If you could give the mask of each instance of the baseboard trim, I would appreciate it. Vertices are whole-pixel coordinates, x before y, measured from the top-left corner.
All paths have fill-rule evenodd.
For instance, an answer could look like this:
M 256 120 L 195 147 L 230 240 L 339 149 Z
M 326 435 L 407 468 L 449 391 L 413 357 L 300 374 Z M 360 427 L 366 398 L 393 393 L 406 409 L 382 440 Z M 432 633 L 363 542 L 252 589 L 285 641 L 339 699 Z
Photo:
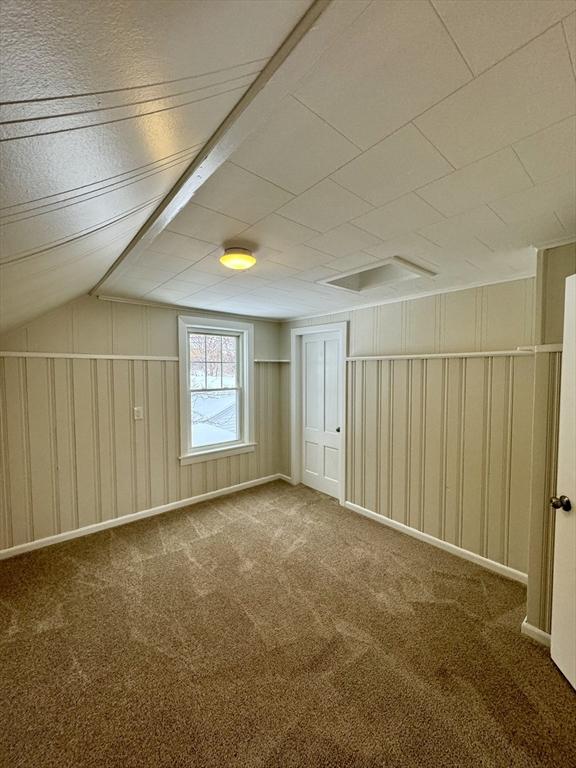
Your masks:
M 529 623 L 525 617 L 521 625 L 521 633 L 540 644 L 550 648 L 551 642 L 551 638 L 550 634 Z
M 284 480 L 290 483 L 290 478 L 282 474 L 278 473 L 253 480 L 226 487 L 213 491 L 144 510 L 117 518 L 90 525 L 5 549 L 0 551 L 0 560 L 11 558 L 31 551 L 95 533 L 104 530 L 124 525 L 139 520 L 219 497 L 227 495 L 246 489 L 278 480 Z
M 401 532 L 451 553 L 520 583 L 527 584 L 527 574 L 489 559 L 423 532 L 419 531 L 404 524 L 393 520 L 363 507 L 352 502 L 347 501 L 342 505 L 351 510 Z

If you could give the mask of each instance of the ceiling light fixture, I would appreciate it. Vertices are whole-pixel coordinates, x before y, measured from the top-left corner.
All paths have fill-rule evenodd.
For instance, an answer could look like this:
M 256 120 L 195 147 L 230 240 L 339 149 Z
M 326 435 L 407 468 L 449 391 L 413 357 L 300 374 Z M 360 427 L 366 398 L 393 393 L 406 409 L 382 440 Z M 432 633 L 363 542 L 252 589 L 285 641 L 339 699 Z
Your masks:
M 248 269 L 256 263 L 256 259 L 248 249 L 236 247 L 225 248 L 224 254 L 221 256 L 220 261 L 225 267 L 235 270 L 243 270 Z

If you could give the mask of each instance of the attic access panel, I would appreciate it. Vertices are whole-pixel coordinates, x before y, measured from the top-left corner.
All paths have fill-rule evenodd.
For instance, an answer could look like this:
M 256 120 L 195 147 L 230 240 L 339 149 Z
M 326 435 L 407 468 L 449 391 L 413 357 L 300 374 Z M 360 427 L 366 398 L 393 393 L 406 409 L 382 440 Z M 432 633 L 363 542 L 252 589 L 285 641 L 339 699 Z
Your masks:
M 389 260 L 376 266 L 372 265 L 317 282 L 339 289 L 354 292 L 361 292 L 421 277 L 435 277 L 437 273 L 400 257 L 394 256 Z

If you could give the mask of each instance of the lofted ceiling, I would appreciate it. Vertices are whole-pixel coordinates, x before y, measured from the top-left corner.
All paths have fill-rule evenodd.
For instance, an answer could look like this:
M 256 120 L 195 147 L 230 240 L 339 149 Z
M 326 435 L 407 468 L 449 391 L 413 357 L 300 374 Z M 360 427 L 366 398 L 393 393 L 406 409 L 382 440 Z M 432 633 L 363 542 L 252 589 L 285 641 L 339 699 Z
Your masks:
M 0 5 L 1 78 L 0 151 L 1 173 L 1 327 L 11 327 L 90 290 L 112 264 L 254 80 L 310 5 L 310 0 L 228 0 L 216 3 L 211 0 L 42 0 L 4 0 Z
M 275 318 L 288 318 L 534 275 L 534 248 L 576 236 L 576 0 L 336 0 L 324 14 L 350 9 L 348 22 L 271 112 L 237 147 L 151 243 L 133 249 L 98 288 L 98 294 Z M 39 18 L 33 2 L 3 2 L 5 55 L 2 138 L 4 236 L 2 246 L 5 325 L 14 325 L 88 290 L 102 278 L 311 3 L 298 0 L 203 2 L 106 2 L 87 5 L 82 17 L 69 12 L 78 2 L 51 2 L 55 17 Z M 384 264 L 396 256 L 425 269 L 410 279 L 350 294 L 322 282 L 359 268 Z M 224 245 L 253 247 L 259 260 L 247 273 L 232 273 L 218 263 Z M 24 12 L 27 35 L 14 34 Z M 307 34 L 310 47 L 316 44 L 315 28 Z

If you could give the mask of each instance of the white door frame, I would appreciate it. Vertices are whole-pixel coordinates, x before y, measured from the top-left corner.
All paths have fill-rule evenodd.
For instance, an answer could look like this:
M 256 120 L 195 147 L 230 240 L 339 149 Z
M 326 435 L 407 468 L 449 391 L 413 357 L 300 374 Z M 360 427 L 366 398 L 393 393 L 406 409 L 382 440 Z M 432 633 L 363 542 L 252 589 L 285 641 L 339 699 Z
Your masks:
M 291 329 L 291 391 L 290 402 L 291 424 L 291 480 L 293 484 L 301 483 L 302 449 L 302 388 L 301 384 L 302 370 L 302 337 L 309 334 L 335 332 L 339 333 L 340 365 L 340 385 L 341 389 L 340 420 L 341 432 L 339 501 L 342 505 L 346 499 L 346 406 L 346 367 L 348 322 L 338 322 L 312 326 L 305 326 Z

